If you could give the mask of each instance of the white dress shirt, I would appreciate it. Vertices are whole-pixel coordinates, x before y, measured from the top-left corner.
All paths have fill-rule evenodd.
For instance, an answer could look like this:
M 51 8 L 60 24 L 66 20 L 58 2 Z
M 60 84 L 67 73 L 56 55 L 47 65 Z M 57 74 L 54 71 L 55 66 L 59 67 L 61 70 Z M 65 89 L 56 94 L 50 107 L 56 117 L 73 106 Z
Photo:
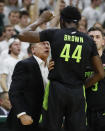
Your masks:
M 37 62 L 38 62 L 42 76 L 44 85 L 44 89 L 45 88 L 47 83 L 48 83 L 48 71 L 49 73 L 48 69 L 47 64 L 42 60 L 38 57 L 34 55 L 33 55 Z

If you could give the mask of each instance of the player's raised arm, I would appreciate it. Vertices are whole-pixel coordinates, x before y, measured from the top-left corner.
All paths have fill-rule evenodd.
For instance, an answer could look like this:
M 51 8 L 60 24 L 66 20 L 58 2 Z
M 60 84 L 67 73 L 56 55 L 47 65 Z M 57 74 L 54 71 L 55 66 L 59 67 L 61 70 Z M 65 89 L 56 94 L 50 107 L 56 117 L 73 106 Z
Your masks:
M 35 43 L 36 42 L 40 42 L 39 32 L 37 32 L 35 31 L 37 27 L 44 23 L 49 21 L 53 18 L 53 14 L 49 11 L 44 11 L 40 17 L 33 23 L 27 27 L 26 26 L 26 30 L 25 28 L 21 33 L 19 33 L 18 37 L 21 41 Z

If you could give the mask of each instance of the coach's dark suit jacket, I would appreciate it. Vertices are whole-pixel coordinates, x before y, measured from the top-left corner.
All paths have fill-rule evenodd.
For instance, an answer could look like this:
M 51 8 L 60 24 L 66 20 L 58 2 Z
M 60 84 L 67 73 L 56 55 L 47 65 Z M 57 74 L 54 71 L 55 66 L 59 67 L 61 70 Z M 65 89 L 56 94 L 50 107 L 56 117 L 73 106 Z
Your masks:
M 7 122 L 10 127 L 18 128 L 23 130 L 21 127 L 27 127 L 26 129 L 24 130 L 29 129 L 28 128 L 28 126 L 22 126 L 19 119 L 17 119 L 17 114 L 22 113 L 20 112 L 25 112 L 29 115 L 34 119 L 34 123 L 31 125 L 29 127 L 30 131 L 31 131 L 31 126 L 35 126 L 35 128 L 38 124 L 38 123 L 40 116 L 42 105 L 44 90 L 43 80 L 42 77 L 40 69 L 38 64 L 34 57 L 33 56 L 29 58 L 21 61 L 17 63 L 17 64 L 14 70 L 12 78 L 12 81 L 9 92 L 9 96 L 12 106 L 13 106 L 9 114 Z

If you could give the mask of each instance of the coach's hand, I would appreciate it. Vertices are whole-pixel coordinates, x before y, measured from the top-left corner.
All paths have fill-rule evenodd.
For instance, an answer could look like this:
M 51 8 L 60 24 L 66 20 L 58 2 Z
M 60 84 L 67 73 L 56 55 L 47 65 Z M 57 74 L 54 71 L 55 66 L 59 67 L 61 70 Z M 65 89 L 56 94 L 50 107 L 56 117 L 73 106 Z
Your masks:
M 19 118 L 21 122 L 22 125 L 30 125 L 34 122 L 33 121 L 32 117 L 26 114 L 23 115 L 19 117 Z
M 48 11 L 44 11 L 39 18 L 39 20 L 43 22 L 47 22 L 53 19 L 54 17 L 52 13 L 53 12 L 46 10 Z
M 50 71 L 54 69 L 54 61 L 52 60 L 49 61 L 48 70 Z

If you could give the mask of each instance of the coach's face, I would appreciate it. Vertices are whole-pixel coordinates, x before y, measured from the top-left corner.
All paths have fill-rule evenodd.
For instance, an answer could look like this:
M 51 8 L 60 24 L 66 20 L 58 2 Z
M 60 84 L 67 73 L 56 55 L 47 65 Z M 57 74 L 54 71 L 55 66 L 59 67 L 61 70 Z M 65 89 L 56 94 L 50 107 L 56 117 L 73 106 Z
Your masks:
M 46 61 L 49 55 L 50 50 L 50 46 L 48 41 L 43 41 L 45 42 L 36 43 L 32 48 L 32 53 L 44 61 Z

